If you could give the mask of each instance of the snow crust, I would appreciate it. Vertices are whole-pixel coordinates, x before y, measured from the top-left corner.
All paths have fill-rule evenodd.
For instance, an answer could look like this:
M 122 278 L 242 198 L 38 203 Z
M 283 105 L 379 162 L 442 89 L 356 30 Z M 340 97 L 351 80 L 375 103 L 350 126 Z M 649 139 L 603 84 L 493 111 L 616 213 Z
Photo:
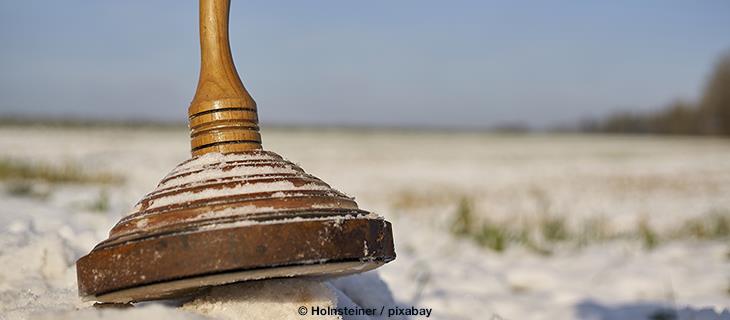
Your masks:
M 303 317 L 297 313 L 297 307 L 313 305 L 327 307 L 337 307 L 337 296 L 332 287 L 322 282 L 299 279 L 275 279 L 271 280 L 236 284 L 213 288 L 209 293 L 183 305 L 181 309 L 220 319 L 232 320 L 243 319 L 247 320 L 270 319 L 299 319 Z M 322 319 L 342 319 L 337 316 L 326 316 Z
M 216 165 L 222 163 L 240 161 L 255 161 L 276 160 L 280 159 L 268 153 L 251 153 L 223 154 L 214 152 L 212 153 L 208 153 L 188 160 L 176 168 L 171 174 L 176 174 L 198 169 L 211 165 Z
M 304 168 L 330 184 L 358 196 L 361 207 L 384 214 L 393 224 L 398 259 L 373 273 L 322 282 L 261 281 L 261 292 L 314 292 L 322 303 L 370 306 L 390 303 L 433 308 L 432 319 L 615 319 L 644 320 L 670 309 L 675 320 L 730 319 L 730 296 L 726 292 L 730 277 L 727 241 L 678 240 L 662 243 L 651 251 L 634 241 L 612 241 L 579 248 L 561 248 L 546 257 L 516 246 L 500 254 L 452 237 L 447 228 L 459 196 L 473 197 L 477 214 L 488 213 L 494 220 L 527 219 L 543 208 L 535 199 L 547 199 L 549 210 L 568 216 L 570 222 L 599 215 L 608 218 L 611 227 L 621 231 L 634 227 L 637 217 L 645 215 L 657 232 L 709 210 L 730 209 L 730 147 L 726 141 L 563 136 L 507 137 L 485 135 L 395 134 L 308 133 L 265 132 L 267 147 L 302 162 Z M 150 303 L 124 310 L 95 309 L 77 297 L 74 262 L 107 236 L 109 230 L 165 173 L 189 156 L 185 131 L 26 129 L 0 128 L 0 149 L 3 157 L 61 165 L 67 162 L 82 163 L 85 170 L 119 173 L 127 182 L 118 186 L 33 184 L 40 191 L 50 191 L 47 196 L 13 195 L 8 190 L 12 182 L 0 182 L 0 319 L 203 319 L 215 316 L 195 312 L 224 305 L 234 308 L 249 306 L 239 317 L 262 313 L 263 300 L 247 284 L 218 289 L 218 295 L 197 297 L 182 308 L 175 304 Z M 91 208 L 106 193 L 106 209 Z M 266 305 L 272 312 L 285 311 L 276 303 Z M 282 306 L 294 300 L 281 296 Z M 211 156 L 207 163 L 219 162 Z M 316 141 L 319 148 L 308 148 Z
M 332 189 L 325 186 L 311 183 L 300 186 L 295 186 L 292 182 L 286 181 L 272 182 L 249 184 L 242 188 L 238 186 L 234 187 L 217 189 L 206 189 L 202 191 L 192 192 L 185 192 L 168 196 L 161 197 L 150 202 L 148 209 L 160 207 L 172 204 L 190 202 L 203 199 L 227 196 L 236 195 L 253 194 L 263 192 L 270 192 L 283 190 L 290 191 L 327 191 Z
M 252 166 L 239 166 L 231 169 L 225 170 L 221 168 L 208 168 L 203 171 L 179 176 L 165 181 L 158 186 L 160 189 L 203 181 L 218 179 L 244 176 L 266 174 L 295 174 L 300 172 L 291 168 L 291 166 L 287 167 L 263 166 L 258 167 Z
M 277 279 L 234 284 L 212 288 L 210 292 L 182 305 L 181 309 L 189 312 L 213 317 L 217 319 L 235 320 L 284 319 L 294 320 L 299 319 L 376 319 L 380 318 L 361 315 L 354 316 L 322 315 L 311 316 L 311 312 L 305 316 L 299 314 L 297 309 L 303 306 L 309 309 L 313 306 L 322 308 L 363 307 L 396 306 L 388 287 L 374 271 L 363 274 L 339 278 L 335 280 L 326 282 L 307 279 Z M 400 319 L 400 317 L 391 317 L 391 319 Z
M 248 176 L 257 175 L 295 174 L 304 178 L 304 174 L 288 164 L 283 167 L 272 165 L 263 165 L 259 166 L 240 164 L 252 161 L 263 161 L 282 160 L 267 153 L 239 154 L 230 154 L 210 153 L 189 160 L 176 167 L 167 177 L 175 177 L 164 181 L 158 185 L 157 190 L 184 186 L 189 187 L 197 185 L 219 181 L 226 178 L 237 177 L 244 178 Z M 190 202 L 202 199 L 237 195 L 252 194 L 266 192 L 278 192 L 280 197 L 284 195 L 282 191 L 331 191 L 327 184 L 314 182 L 298 186 L 289 181 L 275 181 L 273 182 L 245 183 L 245 187 L 237 186 L 217 189 L 213 188 L 208 188 L 201 191 L 189 191 L 160 197 L 150 201 L 147 207 L 149 209 L 180 203 Z M 237 162 L 233 168 L 223 168 Z
M 273 164 L 276 163 L 281 164 L 281 159 L 264 153 L 260 154 L 230 154 L 226 155 L 219 153 L 209 153 L 184 162 L 168 174 L 169 180 L 165 180 L 157 186 L 160 189 L 189 184 L 195 185 L 195 182 L 210 181 L 215 181 L 225 178 L 267 174 L 300 174 L 302 173 L 293 166 L 285 163 L 283 167 Z M 257 165 L 246 165 L 251 162 L 257 163 Z M 233 167 L 225 168 L 233 165 Z
M 145 305 L 145 306 L 122 309 L 106 308 L 102 309 L 88 308 L 76 311 L 53 313 L 41 313 L 33 314 L 33 319 L 44 320 L 117 320 L 140 319 L 159 319 L 194 320 L 205 320 L 210 318 L 202 315 L 185 312 L 161 305 Z

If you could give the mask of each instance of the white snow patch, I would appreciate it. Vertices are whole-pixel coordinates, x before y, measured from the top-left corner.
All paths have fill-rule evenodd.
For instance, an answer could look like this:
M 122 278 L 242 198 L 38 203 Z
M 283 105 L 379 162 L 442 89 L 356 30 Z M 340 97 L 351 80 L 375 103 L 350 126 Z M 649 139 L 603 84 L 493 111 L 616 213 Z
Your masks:
M 311 183 L 300 186 L 295 186 L 291 181 L 279 181 L 272 182 L 249 184 L 227 188 L 215 189 L 207 189 L 197 192 L 187 192 L 161 197 L 151 201 L 147 209 L 155 208 L 173 204 L 189 202 L 202 199 L 219 197 L 250 194 L 265 192 L 272 192 L 284 190 L 289 191 L 326 191 L 331 190 L 325 186 Z
M 166 181 L 158 186 L 158 189 L 160 189 L 192 183 L 220 179 L 234 177 L 243 177 L 252 175 L 269 174 L 295 174 L 299 172 L 291 167 L 256 166 L 240 166 L 231 169 L 225 170 L 218 168 L 212 168 L 204 170 L 203 171 L 177 177 Z
M 146 218 L 145 218 L 138 220 L 136 223 L 136 227 L 138 228 L 142 228 L 146 227 L 148 223 L 148 219 Z
M 236 153 L 232 154 L 208 153 L 192 159 L 177 167 L 175 171 L 172 172 L 171 175 L 182 173 L 215 164 L 219 164 L 227 162 L 261 160 L 276 160 L 277 158 L 266 153 Z
M 330 283 L 303 278 L 277 279 L 240 283 L 217 287 L 182 306 L 182 310 L 220 319 L 232 320 L 289 319 L 293 320 L 300 319 L 372 319 L 366 316 L 311 315 L 311 307 L 328 308 L 346 307 L 353 308 L 372 308 L 395 305 L 387 285 L 374 273 L 370 273 L 366 276 L 351 276 L 335 280 Z M 299 307 L 307 308 L 307 316 L 300 315 L 298 311 Z
M 306 170 L 359 197 L 362 207 L 384 213 L 393 226 L 398 259 L 377 270 L 399 304 L 434 308 L 430 319 L 491 319 L 494 313 L 506 319 L 613 319 L 644 320 L 660 308 L 675 308 L 679 319 L 730 319 L 730 297 L 727 293 L 730 266 L 727 241 L 680 240 L 662 243 L 652 251 L 623 241 L 591 244 L 577 250 L 557 250 L 552 256 L 541 256 L 513 245 L 500 254 L 451 237 L 447 227 L 460 196 L 472 198 L 476 215 L 497 219 L 524 219 L 545 210 L 565 216 L 568 222 L 604 216 L 611 228 L 618 231 L 634 229 L 638 217 L 644 215 L 658 231 L 712 210 L 730 209 L 730 146 L 727 141 L 698 138 L 649 138 L 465 134 L 351 134 L 346 132 L 326 133 L 305 130 L 301 133 L 266 131 L 267 146 L 302 161 Z M 0 182 L 0 319 L 157 319 L 198 318 L 173 307 L 155 303 L 141 308 L 97 311 L 78 299 L 74 262 L 104 238 L 130 204 L 139 200 L 162 175 L 189 156 L 185 131 L 28 128 L 1 127 L 0 148 L 3 157 L 60 164 L 68 160 L 83 164 L 84 169 L 106 171 L 124 175 L 126 183 L 115 187 L 54 185 L 46 199 L 12 196 L 4 190 L 8 183 Z M 368 285 L 354 283 L 348 288 L 363 289 L 354 293 L 338 286 L 339 279 L 330 281 L 339 304 L 348 299 L 356 304 L 370 304 L 357 299 L 379 299 L 383 292 L 368 293 Z M 101 188 L 108 188 L 110 210 L 90 213 L 83 206 L 97 199 Z M 394 207 L 400 199 L 411 200 L 412 206 Z M 209 164 L 218 162 L 221 155 L 209 155 Z
M 161 305 L 152 304 L 139 307 L 127 308 L 123 309 L 105 308 L 98 309 L 96 308 L 89 308 L 77 311 L 53 313 L 39 313 L 33 315 L 33 319 L 46 320 L 115 320 L 142 319 L 159 319 L 192 320 L 202 320 L 211 318 L 191 313 L 185 312 Z
M 201 218 L 210 218 L 227 217 L 237 215 L 242 215 L 259 213 L 264 212 L 270 212 L 276 209 L 272 207 L 260 207 L 253 205 L 247 205 L 245 206 L 240 206 L 222 209 L 221 210 L 211 211 L 201 214 L 196 217 Z
M 183 310 L 221 319 L 234 320 L 275 319 L 303 319 L 296 310 L 302 306 L 336 307 L 337 303 L 336 295 L 325 283 L 303 279 L 273 279 L 264 281 L 255 281 L 212 288 L 210 292 L 182 306 Z M 329 317 L 324 316 L 320 319 L 342 319 L 335 316 Z

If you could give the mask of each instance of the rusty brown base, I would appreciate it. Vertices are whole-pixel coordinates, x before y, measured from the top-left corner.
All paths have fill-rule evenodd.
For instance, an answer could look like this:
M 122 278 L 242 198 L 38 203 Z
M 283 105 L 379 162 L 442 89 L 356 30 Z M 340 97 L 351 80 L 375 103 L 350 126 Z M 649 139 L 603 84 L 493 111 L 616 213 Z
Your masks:
M 121 303 L 178 297 L 208 286 L 246 280 L 307 275 L 326 276 L 360 272 L 375 268 L 395 258 L 391 227 L 390 223 L 383 219 L 356 219 L 296 220 L 238 225 L 234 224 L 209 227 L 202 230 L 157 236 L 153 235 L 137 240 L 109 246 L 98 247 L 77 261 L 79 294 L 91 300 Z

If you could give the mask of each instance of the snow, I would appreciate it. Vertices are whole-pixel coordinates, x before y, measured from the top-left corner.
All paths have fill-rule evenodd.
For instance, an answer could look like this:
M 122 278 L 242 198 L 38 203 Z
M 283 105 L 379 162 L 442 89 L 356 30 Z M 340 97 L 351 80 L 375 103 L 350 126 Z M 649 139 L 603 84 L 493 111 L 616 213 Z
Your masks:
M 207 169 L 203 171 L 178 176 L 174 178 L 170 179 L 159 185 L 159 188 L 164 188 L 182 185 L 194 182 L 216 179 L 235 177 L 247 175 L 266 174 L 294 174 L 298 172 L 290 167 L 283 167 L 263 166 L 259 167 L 247 166 L 237 167 L 226 170 L 218 168 L 219 169 Z
M 225 154 L 215 153 L 209 153 L 186 161 L 175 168 L 160 182 L 157 188 L 146 196 L 147 203 L 140 202 L 135 209 L 141 209 L 143 205 L 146 210 L 176 204 L 190 203 L 196 200 L 270 192 L 274 192 L 273 197 L 284 197 L 288 194 L 293 196 L 300 195 L 307 191 L 326 191 L 336 196 L 337 192 L 324 183 L 307 176 L 301 170 L 283 161 L 272 153 Z M 290 181 L 280 181 L 264 182 L 256 181 L 257 177 L 266 176 L 266 178 L 281 177 L 281 174 L 293 175 L 297 178 L 310 180 L 310 182 L 299 186 Z M 179 192 L 184 189 L 188 189 L 195 186 L 223 181 L 237 181 L 235 185 L 219 188 L 208 187 L 202 190 Z M 240 214 L 244 208 L 235 208 Z M 250 165 L 253 160 L 258 165 Z M 269 161 L 262 165 L 261 161 Z M 251 213 L 259 210 L 255 209 Z
M 185 312 L 160 305 L 145 305 L 147 306 L 124 309 L 111 309 L 113 308 L 99 309 L 89 308 L 77 311 L 55 313 L 33 314 L 34 319 L 45 320 L 76 320 L 80 319 L 89 320 L 117 320 L 140 319 L 161 319 L 200 320 L 211 319 L 202 315 Z
M 296 187 L 292 182 L 286 181 L 278 181 L 272 182 L 249 184 L 244 188 L 238 186 L 226 188 L 215 189 L 209 188 L 202 191 L 192 192 L 184 192 L 158 198 L 156 198 L 149 203 L 148 209 L 160 207 L 172 204 L 176 204 L 198 200 L 235 195 L 252 194 L 256 193 L 277 191 L 281 190 L 294 191 L 327 191 L 332 190 L 324 186 L 312 183 Z
M 126 178 L 122 185 L 34 184 L 48 196 L 17 195 L 6 191 L 13 181 L 0 182 L 0 319 L 179 319 L 280 317 L 303 318 L 290 308 L 303 301 L 326 305 L 371 307 L 392 306 L 432 308 L 433 319 L 660 319 L 730 319 L 730 293 L 730 244 L 725 240 L 680 239 L 663 242 L 650 251 L 631 238 L 602 242 L 575 248 L 569 246 L 556 248 L 552 255 L 541 255 L 519 246 L 511 246 L 500 254 L 449 234 L 448 224 L 461 196 L 473 199 L 475 212 L 497 221 L 530 221 L 545 211 L 568 218 L 567 222 L 578 224 L 588 218 L 603 217 L 613 231 L 631 230 L 639 217 L 646 217 L 658 233 L 681 226 L 687 219 L 730 208 L 730 146 L 727 141 L 710 139 L 553 136 L 496 136 L 480 134 L 363 133 L 342 131 L 264 131 L 265 147 L 299 162 L 304 169 L 341 191 L 357 196 L 360 207 L 378 213 L 393 223 L 397 259 L 374 272 L 325 281 L 297 279 L 269 280 L 226 286 L 187 302 L 163 303 L 149 302 L 130 309 L 97 309 L 77 297 L 74 261 L 106 237 L 110 228 L 172 168 L 189 157 L 185 130 L 64 129 L 0 127 L 0 157 L 60 166 L 79 162 L 90 172 L 112 172 Z M 212 155 L 187 165 L 186 170 L 221 161 L 222 155 Z M 106 193 L 108 205 L 100 211 L 90 208 Z M 254 157 L 244 161 L 268 161 Z
M 301 173 L 295 167 L 268 153 L 230 154 L 226 155 L 218 153 L 209 153 L 186 161 L 171 171 L 159 185 L 158 189 L 173 187 L 195 182 L 199 182 L 234 177 L 269 174 L 292 174 Z M 248 164 L 253 163 L 258 164 L 255 166 L 241 164 Z
M 177 174 L 195 170 L 211 165 L 217 165 L 221 163 L 227 163 L 241 161 L 257 161 L 276 160 L 280 159 L 266 152 L 260 152 L 262 153 L 235 154 L 208 153 L 192 159 L 186 162 L 174 170 L 171 174 Z
M 256 281 L 213 288 L 210 292 L 194 300 L 183 305 L 181 309 L 221 319 L 231 320 L 242 319 L 296 319 L 301 317 L 297 312 L 297 307 L 313 305 L 328 307 L 334 307 L 338 304 L 335 292 L 325 283 L 311 280 L 293 279 L 276 279 L 267 281 Z M 330 317 L 324 319 L 336 319 L 336 317 Z
M 182 305 L 181 309 L 189 312 L 226 320 L 287 319 L 308 319 L 312 318 L 321 319 L 376 319 L 385 317 L 322 315 L 313 316 L 309 310 L 307 316 L 303 316 L 298 313 L 298 308 L 303 306 L 311 311 L 311 307 L 328 308 L 359 308 L 375 306 L 392 306 L 396 305 L 387 285 L 381 280 L 375 272 L 369 272 L 364 274 L 345 277 L 326 282 L 307 279 L 277 279 L 262 281 L 255 281 L 216 287 L 203 295 Z M 392 320 L 400 317 L 391 317 Z
M 339 295 L 351 299 L 351 302 L 359 306 L 392 306 L 396 304 L 388 286 L 379 276 L 376 272 L 367 272 L 346 277 L 338 278 L 330 281 L 331 285 L 338 290 Z M 379 294 L 371 294 L 376 292 Z

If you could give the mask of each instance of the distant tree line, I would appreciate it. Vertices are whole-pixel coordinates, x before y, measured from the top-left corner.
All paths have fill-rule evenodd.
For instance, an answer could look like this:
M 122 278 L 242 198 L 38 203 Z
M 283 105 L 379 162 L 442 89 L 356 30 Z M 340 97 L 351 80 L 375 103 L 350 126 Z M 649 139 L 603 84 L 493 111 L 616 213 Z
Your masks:
M 684 101 L 676 101 L 658 111 L 648 113 L 622 112 L 616 113 L 604 119 L 598 120 L 587 120 L 581 123 L 579 130 L 589 132 L 674 134 L 683 135 L 715 135 L 730 136 L 730 51 L 720 58 L 706 84 L 700 100 L 695 103 Z

